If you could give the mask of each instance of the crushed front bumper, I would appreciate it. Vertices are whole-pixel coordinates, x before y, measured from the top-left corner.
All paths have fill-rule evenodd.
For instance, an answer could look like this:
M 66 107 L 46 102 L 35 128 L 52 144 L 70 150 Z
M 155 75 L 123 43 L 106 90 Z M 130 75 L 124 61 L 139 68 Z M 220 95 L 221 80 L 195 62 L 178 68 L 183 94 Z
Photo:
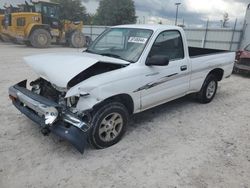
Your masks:
M 44 97 L 34 93 L 26 88 L 27 79 L 9 88 L 9 96 L 13 104 L 18 110 L 24 114 L 29 118 L 40 126 L 44 134 L 51 132 L 68 141 L 80 152 L 83 153 L 87 140 L 87 134 L 89 129 L 89 125 L 78 117 L 70 112 L 63 106 L 61 106 L 55 102 Z

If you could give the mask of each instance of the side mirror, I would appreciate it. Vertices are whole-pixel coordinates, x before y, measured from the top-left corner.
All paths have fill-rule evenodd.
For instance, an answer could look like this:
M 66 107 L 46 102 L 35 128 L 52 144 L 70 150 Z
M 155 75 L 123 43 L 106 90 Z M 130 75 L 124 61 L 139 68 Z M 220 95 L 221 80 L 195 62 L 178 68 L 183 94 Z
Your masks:
M 167 66 L 169 63 L 169 58 L 163 55 L 153 55 L 155 56 L 148 57 L 146 61 L 146 65 L 149 66 Z

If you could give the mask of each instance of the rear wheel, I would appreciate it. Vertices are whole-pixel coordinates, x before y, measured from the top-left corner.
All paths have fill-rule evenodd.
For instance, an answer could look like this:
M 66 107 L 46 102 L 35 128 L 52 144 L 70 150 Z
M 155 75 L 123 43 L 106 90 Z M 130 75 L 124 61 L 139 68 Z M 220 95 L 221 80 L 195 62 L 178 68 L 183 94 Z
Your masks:
M 30 39 L 30 43 L 33 47 L 38 48 L 45 48 L 49 47 L 49 46 L 51 43 L 51 38 L 50 34 L 47 30 L 43 29 L 38 29 L 34 30 L 31 34 Z
M 89 134 L 89 141 L 91 145 L 98 149 L 105 148 L 113 145 L 120 141 L 126 130 L 126 128 L 129 116 L 126 107 L 122 104 L 118 102 L 113 102 L 106 104 L 101 107 L 97 110 L 94 113 L 92 121 L 92 127 Z
M 69 43 L 71 47 L 76 48 L 81 48 L 85 46 L 86 41 L 85 37 L 83 33 L 79 31 L 74 31 L 70 36 Z
M 212 74 L 211 74 L 209 75 L 208 75 L 204 82 L 202 87 L 200 91 L 197 95 L 197 97 L 199 101 L 199 102 L 204 103 L 208 103 L 212 101 L 215 95 L 217 90 L 218 82 L 217 78 Z

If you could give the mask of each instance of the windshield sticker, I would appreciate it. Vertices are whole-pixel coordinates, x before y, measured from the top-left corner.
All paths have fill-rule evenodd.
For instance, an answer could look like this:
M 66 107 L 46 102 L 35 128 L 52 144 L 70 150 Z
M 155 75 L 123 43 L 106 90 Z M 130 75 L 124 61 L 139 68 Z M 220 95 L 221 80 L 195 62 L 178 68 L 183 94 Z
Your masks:
M 145 44 L 147 42 L 147 38 L 137 37 L 130 37 L 128 41 L 130 43 L 136 43 Z

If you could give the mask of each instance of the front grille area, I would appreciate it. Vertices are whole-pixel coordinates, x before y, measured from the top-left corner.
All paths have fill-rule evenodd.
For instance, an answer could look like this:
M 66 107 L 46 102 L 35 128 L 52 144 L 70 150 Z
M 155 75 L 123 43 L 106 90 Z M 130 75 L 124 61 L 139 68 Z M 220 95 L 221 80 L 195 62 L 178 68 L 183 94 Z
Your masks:
M 249 59 L 245 58 L 241 59 L 240 59 L 238 64 L 243 65 L 250 66 L 250 57 Z
M 39 95 L 40 95 L 48 99 L 58 103 L 59 99 L 59 96 L 62 95 L 62 94 L 53 87 L 50 82 L 47 81 L 41 78 L 38 79 L 30 83 L 30 85 L 31 85 L 33 89 L 31 90 L 34 90 L 34 85 L 38 85 L 40 90 Z

